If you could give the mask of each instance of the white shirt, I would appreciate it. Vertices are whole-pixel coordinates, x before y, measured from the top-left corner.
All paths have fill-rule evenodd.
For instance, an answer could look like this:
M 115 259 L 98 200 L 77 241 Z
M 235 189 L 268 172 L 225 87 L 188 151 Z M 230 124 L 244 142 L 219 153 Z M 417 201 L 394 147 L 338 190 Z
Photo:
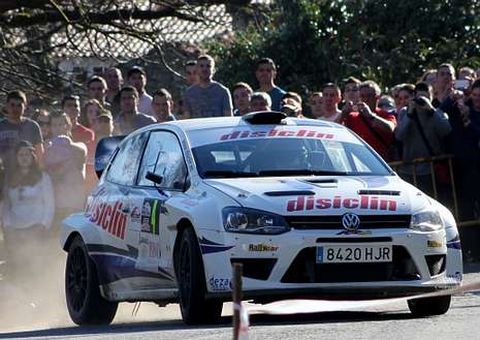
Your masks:
M 6 193 L 5 201 L 3 205 L 2 219 L 5 229 L 25 229 L 37 224 L 43 224 L 47 229 L 51 227 L 53 219 L 55 206 L 53 189 L 51 180 L 48 174 L 43 173 L 41 180 L 32 186 L 20 186 L 13 188 L 6 188 Z
M 151 105 L 152 101 L 152 96 L 151 96 L 145 92 L 144 93 L 140 95 L 138 105 L 138 112 L 151 116 L 154 116 L 154 113 L 152 111 Z
M 342 113 L 339 109 L 336 113 L 328 117 L 325 116 L 319 117 L 319 119 L 328 121 L 333 122 L 338 122 L 341 116 Z

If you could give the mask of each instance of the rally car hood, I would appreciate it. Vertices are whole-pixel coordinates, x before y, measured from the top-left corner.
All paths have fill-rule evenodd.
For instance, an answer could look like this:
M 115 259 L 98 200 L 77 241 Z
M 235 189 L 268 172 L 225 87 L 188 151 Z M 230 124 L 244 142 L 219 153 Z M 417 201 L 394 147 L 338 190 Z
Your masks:
M 333 215 L 351 212 L 362 214 L 410 214 L 423 209 L 432 204 L 432 200 L 417 189 L 396 176 L 334 176 L 332 177 L 304 177 L 300 178 L 284 177 L 221 179 L 206 179 L 205 183 L 212 186 L 230 196 L 245 207 L 269 211 L 282 215 L 311 215 L 326 214 Z M 414 206 L 416 211 L 411 211 Z

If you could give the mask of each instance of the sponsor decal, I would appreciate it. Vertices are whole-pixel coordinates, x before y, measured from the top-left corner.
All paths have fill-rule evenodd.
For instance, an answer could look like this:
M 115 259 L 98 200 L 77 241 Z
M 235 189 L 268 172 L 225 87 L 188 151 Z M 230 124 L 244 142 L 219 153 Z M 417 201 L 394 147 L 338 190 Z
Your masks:
M 160 245 L 158 241 L 159 240 L 152 240 L 148 237 L 141 237 L 139 243 L 139 258 L 160 258 L 161 256 Z
M 99 188 L 101 189 L 96 190 L 95 194 L 88 198 L 86 206 L 85 213 L 86 216 L 90 216 L 92 211 L 94 210 L 94 206 L 98 204 L 107 197 L 106 190 L 104 187 Z
M 447 248 L 456 249 L 460 250 L 461 249 L 461 245 L 460 241 L 455 241 L 457 242 L 451 242 L 447 243 Z
M 334 139 L 334 134 L 321 132 L 320 131 L 303 129 L 297 130 L 278 130 L 274 128 L 270 130 L 257 131 L 241 130 L 234 131 L 228 134 L 225 134 L 220 137 L 220 141 L 252 138 L 273 137 L 296 137 L 320 139 Z
M 199 240 L 199 242 L 202 254 L 206 254 L 213 253 L 222 252 L 230 249 L 234 247 L 232 244 L 232 246 L 228 246 L 211 241 L 203 237 Z
M 105 253 L 97 252 L 92 254 L 98 269 L 98 278 L 101 285 L 112 283 L 122 279 L 133 278 L 152 278 L 161 280 L 174 281 L 174 277 L 166 271 L 158 267 L 158 272 L 148 271 L 135 267 L 136 263 L 134 259 L 128 258 L 110 253 Z
M 111 205 L 103 201 L 105 197 L 105 191 L 102 190 L 87 204 L 86 215 L 90 221 L 100 227 L 105 231 L 110 234 L 121 239 L 125 239 L 126 227 L 127 219 L 128 215 L 122 211 L 123 202 L 117 201 Z
M 232 284 L 231 280 L 232 279 L 211 277 L 208 282 L 212 290 L 217 291 L 224 291 L 231 290 L 232 288 Z
M 460 281 L 462 281 L 463 277 L 462 273 L 461 273 L 457 271 L 455 274 L 451 275 L 447 275 L 448 278 L 450 278 Z
M 248 247 L 246 244 L 246 249 L 251 252 L 272 252 L 277 251 L 279 247 L 275 245 L 269 244 L 265 244 L 262 243 L 258 244 L 248 244 Z
M 142 206 L 141 223 L 141 231 L 143 232 L 150 233 L 155 235 L 159 235 L 159 222 L 161 201 L 152 199 L 145 199 Z
M 397 200 L 379 198 L 376 196 L 370 196 L 366 195 L 359 198 L 342 197 L 342 196 L 337 195 L 332 198 L 327 198 L 312 196 L 299 196 L 295 199 L 287 201 L 287 211 L 291 212 L 294 211 L 322 210 L 323 209 L 340 209 L 342 208 L 351 209 L 386 210 L 391 211 L 397 211 Z
M 447 242 L 447 248 L 456 249 L 460 250 L 461 248 L 461 244 L 460 239 L 458 233 L 453 239 Z
M 443 241 L 435 240 L 427 240 L 427 247 L 432 248 L 439 248 L 443 247 Z
M 149 249 L 149 257 L 158 258 L 162 257 L 161 256 L 160 245 L 158 242 L 150 242 L 148 243 Z
M 134 207 L 132 210 L 130 217 L 132 223 L 140 223 L 141 219 L 141 215 L 140 210 L 138 207 Z

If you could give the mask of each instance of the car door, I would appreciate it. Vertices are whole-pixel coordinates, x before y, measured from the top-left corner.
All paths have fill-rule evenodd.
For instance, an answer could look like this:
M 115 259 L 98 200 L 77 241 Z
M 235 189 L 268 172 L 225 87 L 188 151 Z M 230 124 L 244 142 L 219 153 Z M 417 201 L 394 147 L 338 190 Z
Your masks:
M 136 269 L 157 273 L 163 280 L 161 287 L 172 287 L 175 282 L 174 278 L 173 261 L 171 254 L 173 249 L 175 232 L 169 226 L 174 225 L 176 217 L 167 208 L 168 201 L 174 197 L 183 193 L 186 181 L 187 171 L 179 141 L 174 133 L 164 130 L 157 130 L 150 133 L 140 165 L 137 180 L 137 185 L 132 195 L 134 199 L 140 226 L 140 231 Z M 148 178 L 147 174 L 154 174 L 157 179 L 157 183 Z
M 99 230 L 100 239 L 98 243 L 89 245 L 89 250 L 95 261 L 99 270 L 101 284 L 111 284 L 118 281 L 126 282 L 136 274 L 132 272 L 137 254 L 134 246 L 137 242 L 139 230 L 135 230 L 135 225 L 131 225 L 131 190 L 135 183 L 139 164 L 146 139 L 148 135 L 144 133 L 131 136 L 122 142 L 112 160 L 108 166 L 100 184 L 89 198 L 87 209 L 87 215 L 89 219 Z M 127 290 L 131 288 L 128 284 L 124 287 L 117 283 L 115 289 Z

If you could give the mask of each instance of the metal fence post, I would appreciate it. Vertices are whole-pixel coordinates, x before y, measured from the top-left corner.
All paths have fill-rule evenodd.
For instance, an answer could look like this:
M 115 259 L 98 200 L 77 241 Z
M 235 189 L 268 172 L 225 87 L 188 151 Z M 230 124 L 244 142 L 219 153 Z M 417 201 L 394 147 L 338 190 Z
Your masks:
M 233 263 L 233 289 L 232 293 L 233 297 L 233 340 L 239 340 L 240 322 L 240 312 L 242 297 L 242 279 L 243 265 L 240 263 Z

